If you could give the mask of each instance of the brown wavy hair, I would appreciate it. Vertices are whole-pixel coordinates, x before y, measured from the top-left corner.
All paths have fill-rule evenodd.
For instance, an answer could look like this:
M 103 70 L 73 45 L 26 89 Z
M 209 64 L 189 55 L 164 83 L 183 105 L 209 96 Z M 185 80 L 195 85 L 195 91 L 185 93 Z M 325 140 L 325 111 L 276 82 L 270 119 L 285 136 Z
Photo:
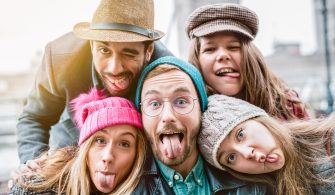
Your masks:
M 288 120 L 297 118 L 287 106 L 288 98 L 286 92 L 288 88 L 284 82 L 271 72 L 266 63 L 264 57 L 256 46 L 251 42 L 244 39 L 240 39 L 241 45 L 241 50 L 242 58 L 240 68 L 240 72 L 243 84 L 242 93 L 242 99 L 265 110 L 269 114 L 276 117 L 281 118 Z M 199 60 L 199 53 L 201 44 L 199 38 L 195 36 L 191 41 L 189 54 L 188 61 L 202 71 Z M 209 95 L 217 93 L 212 87 L 207 84 L 207 90 Z
M 32 176 L 42 181 L 35 183 L 23 178 L 27 178 L 30 176 L 23 174 L 19 181 L 19 185 L 30 190 L 39 191 L 52 189 L 56 189 L 58 195 L 62 194 L 75 195 L 81 194 L 86 195 L 92 194 L 97 191 L 91 180 L 88 167 L 87 154 L 96 137 L 93 135 L 80 146 L 81 147 L 71 146 L 56 150 L 54 154 L 48 156 L 46 161 L 41 164 L 41 171 Z M 131 194 L 137 185 L 141 177 L 141 173 L 145 158 L 146 144 L 143 131 L 141 130 L 137 130 L 137 148 L 135 161 L 128 177 L 121 183 L 117 187 L 112 193 L 121 195 L 126 194 Z
M 334 155 L 328 156 L 325 153 L 325 146 L 329 140 L 329 135 L 334 131 L 335 125 L 335 113 L 326 119 L 315 119 L 307 121 L 298 121 L 284 122 L 280 123 L 276 120 L 270 117 L 258 117 L 253 119 L 264 125 L 268 129 L 278 142 L 279 145 L 283 151 L 286 160 L 283 168 L 275 172 L 263 174 L 247 174 L 237 172 L 223 165 L 227 171 L 236 177 L 244 181 L 266 183 L 273 187 L 276 191 L 272 193 L 283 195 L 299 195 L 314 194 L 313 187 L 335 182 L 335 175 L 323 177 L 314 172 L 313 169 L 325 162 L 334 161 L 335 157 Z

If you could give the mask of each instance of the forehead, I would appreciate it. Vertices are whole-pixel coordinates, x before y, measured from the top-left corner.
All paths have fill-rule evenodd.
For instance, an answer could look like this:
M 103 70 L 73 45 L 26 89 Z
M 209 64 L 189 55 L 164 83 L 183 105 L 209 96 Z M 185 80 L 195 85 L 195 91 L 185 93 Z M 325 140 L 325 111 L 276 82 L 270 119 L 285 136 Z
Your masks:
M 199 38 L 200 42 L 205 42 L 205 43 L 214 39 L 226 40 L 239 42 L 239 39 L 236 33 L 232 32 L 221 31 L 221 32 L 214 33 L 206 36 L 200 37 Z
M 142 92 L 141 96 L 144 97 L 151 94 L 155 94 L 160 95 L 166 97 L 170 96 L 177 92 L 182 92 L 188 95 L 190 95 L 194 97 L 197 97 L 197 93 L 194 85 L 189 75 L 184 72 L 180 70 L 170 70 L 172 71 L 165 72 L 148 79 L 144 81 L 143 86 Z
M 93 45 L 105 46 L 106 47 L 110 48 L 127 49 L 134 49 L 139 50 L 144 49 L 144 43 L 142 42 L 113 42 L 97 41 L 93 41 Z

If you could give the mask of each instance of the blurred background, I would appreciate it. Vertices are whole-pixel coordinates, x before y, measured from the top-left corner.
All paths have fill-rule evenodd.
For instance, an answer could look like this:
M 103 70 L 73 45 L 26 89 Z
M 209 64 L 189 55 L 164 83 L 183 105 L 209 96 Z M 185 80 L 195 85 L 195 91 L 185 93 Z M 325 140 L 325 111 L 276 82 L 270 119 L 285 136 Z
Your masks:
M 155 0 L 155 22 L 156 28 L 167 33 L 162 41 L 176 56 L 187 59 L 189 41 L 184 30 L 185 21 L 188 15 L 196 8 L 206 4 L 226 2 L 242 4 L 253 10 L 258 14 L 260 22 L 260 30 L 254 42 L 264 54 L 269 67 L 291 87 L 299 93 L 302 100 L 309 104 L 315 116 L 325 115 L 333 111 L 335 84 L 332 78 L 335 73 L 335 0 L 283 0 L 279 1 L 255 0 Z M 15 169 L 19 164 L 16 148 L 16 126 L 17 118 L 22 109 L 25 99 L 33 84 L 35 72 L 41 61 L 44 47 L 47 42 L 55 39 L 65 33 L 71 31 L 74 24 L 84 21 L 90 21 L 94 11 L 100 0 L 83 1 L 79 0 L 31 0 L 27 1 L 17 0 L 0 0 L 1 5 L 0 12 L 0 96 L 0 194 L 5 194 L 7 182 L 11 170 Z

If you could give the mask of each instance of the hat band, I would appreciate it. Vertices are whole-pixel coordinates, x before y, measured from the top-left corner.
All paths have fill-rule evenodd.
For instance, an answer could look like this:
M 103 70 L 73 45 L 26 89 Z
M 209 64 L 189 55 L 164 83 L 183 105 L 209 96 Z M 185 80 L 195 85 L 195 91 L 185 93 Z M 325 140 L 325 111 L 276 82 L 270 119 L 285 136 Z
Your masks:
M 103 22 L 98 22 L 100 23 L 92 23 L 90 24 L 90 28 L 94 30 L 119 30 L 132 32 L 143 35 L 152 39 L 159 36 L 158 33 L 155 32 L 151 30 L 140 27 L 135 25 L 122 23 Z

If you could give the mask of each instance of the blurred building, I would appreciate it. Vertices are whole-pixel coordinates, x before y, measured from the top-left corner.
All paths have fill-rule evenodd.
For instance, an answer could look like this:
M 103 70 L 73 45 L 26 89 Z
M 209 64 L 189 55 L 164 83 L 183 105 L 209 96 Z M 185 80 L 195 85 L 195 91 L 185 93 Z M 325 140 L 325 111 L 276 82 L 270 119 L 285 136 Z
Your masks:
M 300 47 L 299 43 L 282 43 L 278 42 L 274 43 L 274 49 L 275 51 L 272 55 L 265 57 L 271 69 L 291 87 L 298 91 L 303 101 L 308 103 L 316 112 L 321 112 L 327 109 L 327 74 L 325 50 L 324 23 L 322 12 L 323 9 L 322 0 L 314 0 L 315 23 L 315 27 L 317 43 L 317 49 L 312 55 L 302 56 L 300 53 Z M 327 0 L 328 24 L 328 39 L 330 59 L 330 74 L 335 76 L 335 1 L 331 0 Z M 329 86 L 334 99 L 335 91 L 335 83 L 333 77 L 331 85 Z
M 326 84 L 326 72 L 325 59 L 324 55 L 319 53 L 315 53 L 311 55 L 305 56 L 300 55 L 300 47 L 298 43 L 277 43 L 274 45 L 275 51 L 272 55 L 266 57 L 266 61 L 273 72 L 287 83 L 289 87 L 293 88 L 299 93 L 302 100 L 307 103 L 317 112 L 322 111 L 327 109 Z M 335 85 L 332 85 L 331 89 L 334 95 Z M 335 75 L 334 68 L 332 70 L 332 75 Z
M 316 27 L 315 29 L 317 37 L 317 52 L 320 53 L 324 53 L 324 34 L 323 29 L 324 31 L 323 20 L 323 6 L 322 1 L 324 0 L 314 0 L 314 5 L 315 23 Z M 332 56 L 335 56 L 335 1 L 333 0 L 326 0 L 328 20 L 328 41 L 330 49 Z
M 13 74 L 4 73 L 0 73 L 0 119 L 1 123 L 0 130 L 0 154 L 1 158 L 0 163 L 0 194 L 8 194 L 7 181 L 11 172 L 18 167 L 19 163 L 16 147 L 16 127 L 17 119 L 22 110 L 26 98 L 28 94 L 32 87 L 35 76 L 36 68 L 41 60 L 41 53 L 37 52 L 30 63 L 30 69 L 29 71 Z

